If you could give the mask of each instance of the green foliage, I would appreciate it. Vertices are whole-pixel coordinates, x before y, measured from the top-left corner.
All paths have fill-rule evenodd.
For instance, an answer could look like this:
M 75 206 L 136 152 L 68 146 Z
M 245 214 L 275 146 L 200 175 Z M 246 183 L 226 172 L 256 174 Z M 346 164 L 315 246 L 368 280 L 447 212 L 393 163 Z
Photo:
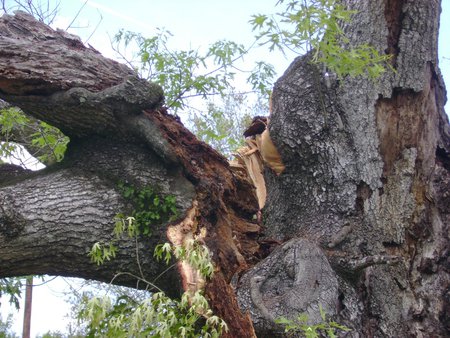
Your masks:
M 177 218 L 178 214 L 176 206 L 176 200 L 174 196 L 170 195 L 162 197 L 152 188 L 147 186 L 141 189 L 137 189 L 134 187 L 123 183 L 119 183 L 118 187 L 124 197 L 131 202 L 134 208 L 131 215 L 135 222 L 136 227 L 135 231 L 137 235 L 141 234 L 149 236 L 152 234 L 152 227 L 158 225 L 175 220 Z M 121 220 L 125 220 L 128 219 L 121 214 L 117 214 L 116 219 Z M 120 228 L 120 224 L 116 223 L 116 228 Z M 130 231 L 130 225 L 127 230 Z
M 168 265 L 173 254 L 177 260 L 184 261 L 190 264 L 194 268 L 199 271 L 202 276 L 206 278 L 211 278 L 214 272 L 214 267 L 211 259 L 211 255 L 207 247 L 194 240 L 186 241 L 183 246 L 173 246 L 169 243 L 159 244 L 155 247 L 154 256 L 159 260 L 163 259 Z
M 14 128 L 18 128 L 23 129 L 29 121 L 27 117 L 22 113 L 22 111 L 16 108 L 5 108 L 7 109 L 0 110 L 1 114 L 0 115 L 0 120 L 1 132 L 6 138 L 6 142 L 10 137 L 11 133 Z
M 112 259 L 116 257 L 117 247 L 115 243 L 103 244 L 99 242 L 96 242 L 92 247 L 89 253 L 88 254 L 92 261 L 98 265 L 104 264 L 106 262 L 104 261 L 109 261 Z
M 238 148 L 243 145 L 243 133 L 246 127 L 250 124 L 253 114 L 261 108 L 255 106 L 251 107 L 248 106 L 248 99 L 247 95 L 241 94 L 233 94 L 226 97 L 223 101 L 223 105 L 219 106 L 211 102 L 207 103 L 207 114 L 199 114 L 195 113 L 190 116 L 189 121 L 191 125 L 191 129 L 199 139 L 207 143 L 226 156 L 231 157 L 232 153 Z M 263 114 L 267 113 L 266 109 Z
M 220 337 L 222 332 L 227 330 L 227 325 L 223 320 L 213 314 L 205 298 L 199 290 L 193 295 L 185 292 L 180 300 L 170 299 L 161 291 L 141 301 L 137 301 L 135 298 L 123 295 L 114 300 L 107 296 L 101 297 L 83 297 L 78 314 L 79 321 L 88 321 L 88 332 L 87 337 L 169 337 Z M 169 263 L 173 254 L 176 258 L 187 262 L 200 271 L 204 277 L 211 277 L 214 271 L 209 252 L 207 248 L 194 241 L 190 241 L 183 247 L 173 247 L 168 243 L 157 245 L 154 256 Z M 150 288 L 155 288 L 153 284 L 140 279 L 143 283 L 147 283 Z
M 194 294 L 185 293 L 180 300 L 169 299 L 161 290 L 140 302 L 126 295 L 119 296 L 115 301 L 108 297 L 83 297 L 78 315 L 80 321 L 87 321 L 88 337 L 200 337 L 219 337 L 227 327 L 225 322 L 213 314 L 205 297 L 199 291 Z M 174 247 L 167 243 L 159 245 L 155 248 L 154 256 L 169 263 L 173 254 L 176 258 L 187 262 L 196 269 L 206 278 L 211 277 L 214 271 L 209 250 L 204 246 L 193 240 L 188 242 L 182 247 Z M 140 210 L 146 210 L 158 207 L 158 212 L 166 213 L 164 218 L 173 217 L 176 213 L 174 198 L 161 198 L 149 188 L 138 190 L 130 186 L 121 184 L 120 188 L 125 198 L 129 199 Z M 120 216 L 114 228 L 114 233 L 117 239 L 125 232 L 131 238 L 136 238 L 140 234 L 146 234 L 138 224 L 137 217 L 139 213 L 134 213 L 135 217 L 128 217 Z M 115 257 L 116 249 L 113 243 L 108 246 L 95 243 L 89 255 L 94 262 L 101 264 Z M 147 281 L 142 276 L 139 281 L 147 284 L 149 288 L 159 288 Z M 150 217 L 151 222 L 163 220 L 161 213 L 159 218 Z M 149 226 L 146 222 L 145 229 Z M 143 218 L 147 222 L 147 217 Z
M 120 297 L 114 302 L 108 297 L 97 297 L 84 299 L 79 315 L 81 319 L 87 319 L 89 322 L 87 338 L 100 336 L 105 337 L 219 337 L 223 331 L 228 329 L 226 325 L 218 316 L 213 316 L 207 301 L 199 291 L 191 298 L 185 293 L 180 301 L 170 299 L 163 292 L 159 292 L 142 302 L 137 303 L 126 297 Z
M 0 279 L 0 298 L 4 295 L 8 295 L 9 297 L 9 303 L 14 305 L 18 311 L 20 305 L 19 300 L 21 296 L 21 290 L 23 286 L 23 277 L 12 277 L 10 278 L 6 278 Z
M 11 330 L 13 323 L 13 321 L 12 314 L 9 314 L 4 322 L 0 313 L 0 338 L 18 338 L 18 336 L 13 332 Z
M 276 5 L 284 5 L 284 9 L 274 17 L 262 14 L 254 15 L 250 21 L 254 29 L 259 31 L 258 38 L 262 40 L 262 44 L 268 44 L 270 50 L 279 49 L 283 52 L 285 48 L 298 53 L 314 52 L 312 62 L 325 64 L 329 71 L 334 72 L 340 79 L 350 74 L 350 76 L 365 75 L 372 79 L 379 77 L 385 70 L 383 64 L 388 66 L 389 55 L 380 55 L 378 51 L 369 45 L 365 44 L 352 48 L 348 47 L 349 41 L 339 24 L 349 22 L 351 18 L 357 12 L 346 9 L 339 0 L 297 0 L 279 0 Z
M 40 336 L 37 336 L 37 338 L 65 338 L 64 334 L 58 331 L 49 331 Z
M 35 120 L 28 117 L 18 108 L 12 107 L 0 110 L 0 138 L 3 142 L 0 145 L 0 156 L 8 159 L 13 158 L 19 149 L 17 144 L 23 145 L 31 154 L 44 164 L 49 164 L 61 161 L 63 158 L 70 138 L 65 136 L 56 128 L 44 122 Z
M 176 206 L 176 200 L 174 196 L 170 195 L 162 197 L 150 187 L 145 187 L 141 189 L 137 189 L 131 185 L 127 185 L 121 182 L 118 187 L 124 197 L 132 203 L 134 209 L 129 217 L 121 213 L 117 214 L 115 218 L 115 225 L 113 230 L 114 238 L 112 242 L 106 244 L 99 242 L 95 243 L 88 254 L 93 262 L 99 265 L 116 257 L 117 249 L 116 243 L 125 232 L 129 238 L 136 238 L 140 235 L 151 236 L 153 227 L 172 221 L 177 218 L 178 212 Z
M 49 331 L 39 336 L 36 336 L 36 338 L 83 338 L 87 335 L 84 334 L 68 332 L 69 333 L 63 333 L 57 330 L 58 331 Z
M 262 97 L 264 99 L 268 100 L 271 94 L 272 90 L 273 83 L 276 73 L 274 67 L 270 64 L 263 61 L 257 61 L 255 67 L 252 71 L 247 79 L 247 82 L 252 85 L 252 89 L 259 93 Z
M 322 320 L 323 321 L 319 323 L 314 325 L 308 325 L 308 316 L 305 314 L 301 314 L 294 320 L 292 320 L 282 317 L 274 321 L 277 323 L 284 326 L 285 332 L 289 334 L 289 336 L 293 336 L 297 337 L 299 335 L 309 338 L 327 337 L 332 338 L 336 338 L 336 330 L 349 331 L 351 330 L 344 326 L 333 321 L 331 321 L 326 318 L 326 313 L 319 303 L 319 309 Z
M 38 147 L 41 151 L 47 149 L 47 151 L 43 151 L 43 154 L 37 156 L 37 159 L 43 163 L 48 163 L 59 162 L 63 159 L 69 140 L 69 138 L 65 136 L 56 128 L 40 120 L 38 129 L 35 133 L 31 134 L 32 137 L 31 144 Z
M 166 97 L 167 105 L 176 111 L 188 107 L 186 100 L 191 97 L 198 96 L 205 98 L 211 95 L 225 96 L 232 86 L 231 82 L 235 78 L 234 63 L 245 55 L 248 51 L 244 46 L 231 41 L 222 40 L 212 44 L 203 52 L 193 49 L 177 51 L 169 48 L 169 41 L 172 35 L 168 30 L 158 29 L 157 34 L 150 38 L 146 38 L 137 33 L 122 30 L 114 37 L 114 48 L 125 58 L 120 50 L 122 46 L 126 48 L 133 44 L 137 45 L 138 50 L 139 66 L 134 68 L 140 72 L 141 76 L 162 86 Z M 262 88 L 263 84 L 255 82 L 254 86 Z M 273 69 L 268 64 L 266 69 Z M 265 79 L 267 86 L 268 74 Z
M 10 158 L 16 150 L 17 147 L 14 143 L 10 142 L 11 138 L 13 135 L 13 130 L 16 129 L 23 130 L 28 122 L 28 118 L 18 109 L 14 108 L 8 108 L 0 110 L 0 126 L 1 140 L 4 141 L 0 143 L 0 157 L 6 158 Z
M 235 42 L 224 40 L 218 41 L 204 48 L 181 50 L 173 50 L 170 45 L 172 34 L 164 29 L 157 29 L 157 33 L 153 37 L 147 38 L 139 34 L 122 30 L 114 37 L 113 48 L 132 66 L 140 73 L 142 77 L 161 85 L 165 94 L 167 104 L 175 114 L 181 110 L 189 113 L 189 126 L 198 138 L 209 144 L 217 150 L 228 156 L 242 144 L 243 125 L 250 120 L 254 113 L 240 113 L 244 110 L 252 109 L 248 102 L 254 101 L 242 93 L 235 94 L 234 81 L 237 76 L 242 81 L 244 75 L 251 90 L 248 94 L 259 95 L 258 100 L 268 101 L 275 75 L 274 67 L 266 62 L 257 62 L 255 68 L 249 71 L 236 68 L 236 63 L 242 61 L 244 56 L 252 49 L 253 45 L 248 48 Z M 223 103 L 209 102 L 206 106 L 206 110 L 193 109 L 190 105 L 192 99 L 198 97 L 204 99 L 214 97 L 219 97 Z M 138 50 L 134 60 L 125 56 L 126 49 L 131 46 L 136 46 Z M 239 107 L 231 101 L 240 102 Z M 197 100 L 195 105 L 199 106 Z

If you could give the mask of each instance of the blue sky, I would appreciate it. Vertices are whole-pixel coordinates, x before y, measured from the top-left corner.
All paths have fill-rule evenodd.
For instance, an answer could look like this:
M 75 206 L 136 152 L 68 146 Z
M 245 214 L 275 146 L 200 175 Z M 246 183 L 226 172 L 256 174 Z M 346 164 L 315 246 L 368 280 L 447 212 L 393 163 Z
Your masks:
M 231 40 L 247 45 L 251 44 L 254 40 L 251 28 L 248 22 L 252 14 L 264 13 L 268 14 L 275 12 L 274 4 L 278 0 L 130 0 L 89 0 L 75 24 L 86 28 L 72 29 L 72 33 L 79 35 L 85 40 L 92 32 L 102 16 L 100 25 L 88 43 L 108 57 L 115 56 L 110 48 L 109 36 L 112 36 L 121 28 L 143 33 L 148 36 L 154 33 L 156 27 L 164 27 L 173 33 L 172 46 L 179 49 L 194 48 L 203 48 L 211 43 L 221 39 Z M 35 288 L 34 292 L 33 309 L 32 336 L 50 330 L 65 329 L 64 316 L 68 309 L 63 300 L 63 290 L 67 288 L 66 282 L 59 278 L 55 282 Z M 440 66 L 446 82 L 450 87 L 450 46 L 447 41 L 450 34 L 450 0 L 442 0 L 443 12 L 441 19 L 440 44 Z M 245 61 L 251 64 L 259 58 L 275 65 L 279 77 L 292 60 L 293 56 L 286 58 L 281 53 L 269 54 L 265 49 L 261 48 L 245 58 Z M 75 14 L 85 2 L 85 0 L 61 0 L 61 11 L 55 23 L 59 28 L 65 29 L 72 20 Z M 17 333 L 21 332 L 22 316 L 18 314 L 14 328 Z M 2 301 L 2 314 L 5 319 L 5 308 Z
M 254 35 L 248 22 L 252 14 L 263 13 L 267 14 L 274 13 L 278 10 L 274 5 L 278 0 L 228 0 L 224 1 L 214 0 L 134 0 L 126 2 L 115 0 L 89 0 L 83 9 L 76 23 L 87 28 L 72 29 L 73 33 L 81 36 L 85 39 L 90 35 L 102 17 L 100 25 L 89 42 L 93 46 L 108 57 L 114 57 L 114 53 L 110 47 L 110 38 L 121 28 L 141 33 L 148 36 L 154 33 L 156 27 L 165 28 L 175 34 L 171 40 L 173 47 L 179 49 L 196 48 L 204 48 L 211 43 L 221 39 L 231 40 L 249 46 L 254 40 Z M 446 83 L 450 85 L 450 45 L 447 40 L 450 33 L 450 0 L 442 0 L 443 11 L 441 15 L 439 42 L 439 63 Z M 243 64 L 247 70 L 252 68 L 254 62 L 262 59 L 274 65 L 279 77 L 296 55 L 290 54 L 286 57 L 279 53 L 268 53 L 264 46 L 253 51 L 245 57 Z M 62 1 L 59 23 L 62 29 L 66 27 L 85 0 Z M 449 103 L 445 109 L 449 114 Z

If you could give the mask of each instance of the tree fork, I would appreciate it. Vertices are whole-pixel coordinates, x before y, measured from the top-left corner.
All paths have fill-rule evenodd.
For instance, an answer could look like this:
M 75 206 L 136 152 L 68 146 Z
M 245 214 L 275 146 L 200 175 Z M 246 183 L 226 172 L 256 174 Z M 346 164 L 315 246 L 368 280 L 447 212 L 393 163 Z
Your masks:
M 450 139 L 449 124 L 443 108 L 446 99 L 445 88 L 437 67 L 437 39 L 440 1 L 397 1 L 349 1 L 345 4 L 359 12 L 344 28 L 351 44 L 369 43 L 379 50 L 394 53 L 393 64 L 396 72 L 387 72 L 376 83 L 361 77 L 326 84 L 319 69 L 310 63 L 310 54 L 296 59 L 276 84 L 273 93 L 273 110 L 269 127 L 271 136 L 287 168 L 279 177 L 266 170 L 268 197 L 264 211 L 266 243 L 283 243 L 263 260 L 259 260 L 259 226 L 251 221 L 258 205 L 250 183 L 232 174 L 225 160 L 190 134 L 176 119 L 164 112 L 161 90 L 138 79 L 122 66 L 108 60 L 106 69 L 120 76 L 96 74 L 94 65 L 105 60 L 94 52 L 82 63 L 83 47 L 71 37 L 67 39 L 44 27 L 42 36 L 36 27 L 43 26 L 22 14 L 0 19 L 0 25 L 7 34 L 0 38 L 0 97 L 20 106 L 27 112 L 61 128 L 72 140 L 67 157 L 61 166 L 21 181 L 16 171 L 8 183 L 2 182 L 0 197 L 3 204 L 1 218 L 21 225 L 12 232 L 15 240 L 0 234 L 1 244 L 20 243 L 35 226 L 46 227 L 27 213 L 16 212 L 17 201 L 29 201 L 16 187 L 28 184 L 41 190 L 44 203 L 53 197 L 39 185 L 40 175 L 67 175 L 91 189 L 85 207 L 93 206 L 108 217 L 90 221 L 92 228 L 78 223 L 76 232 L 107 238 L 108 220 L 124 205 L 112 183 L 120 179 L 140 186 L 159 183 L 165 192 L 176 191 L 183 216 L 172 225 L 188 224 L 187 214 L 197 205 L 190 223 L 179 234 L 197 236 L 210 248 L 218 271 L 205 288 L 212 307 L 230 325 L 229 337 L 254 336 L 252 324 L 258 334 L 280 336 L 283 329 L 274 325 L 273 319 L 283 316 L 293 318 L 306 311 L 313 322 L 321 321 L 318 311 L 319 304 L 338 322 L 351 327 L 355 336 L 448 336 L 449 278 L 447 263 L 449 240 Z M 66 65 L 84 75 L 79 82 L 71 71 L 42 74 L 36 65 L 19 59 L 12 64 L 6 51 L 30 49 L 39 44 L 46 51 L 46 35 L 59 42 L 73 64 L 58 61 L 59 54 L 51 54 L 56 60 L 39 61 Z M 124 246 L 121 267 L 135 260 Z M 80 221 L 66 212 L 63 218 L 73 225 Z M 237 300 L 245 315 L 237 307 L 231 280 L 237 291 Z M 150 277 L 157 268 L 151 269 L 151 257 L 147 257 Z M 22 73 L 14 64 L 30 69 Z M 105 279 L 113 273 L 105 268 Z M 55 217 L 52 224 L 64 223 Z M 159 229 L 163 238 L 167 229 Z M 5 23 L 17 21 L 10 27 Z
M 31 182 L 26 179 L 6 182 L 0 191 L 3 209 L 2 221 L 8 213 L 13 220 L 10 225 L 16 231 L 13 238 L 7 237 L 5 231 L 1 232 L 0 239 L 6 246 L 16 243 L 18 249 L 35 234 L 42 245 L 58 248 L 53 240 L 60 241 L 72 230 L 74 235 L 63 242 L 53 255 L 39 255 L 33 260 L 31 256 L 16 263 L 33 273 L 51 273 L 97 279 L 105 281 L 114 277 L 114 272 L 135 267 L 131 244 L 121 243 L 118 259 L 97 268 L 85 256 L 91 244 L 82 242 L 85 234 L 92 239 L 108 239 L 112 230 L 111 218 L 125 206 L 113 183 L 121 180 L 140 185 L 152 183 L 163 187 L 163 193 L 174 193 L 181 199 L 182 217 L 174 223 L 182 221 L 194 200 L 199 205 L 194 228 L 183 229 L 180 235 L 205 233 L 203 241 L 208 247 L 217 270 L 213 278 L 207 282 L 206 294 L 214 311 L 228 323 L 230 337 L 250 337 L 255 335 L 249 317 L 240 311 L 230 281 L 235 274 L 247 268 L 259 247 L 255 240 L 260 227 L 251 219 L 258 209 L 254 189 L 249 183 L 233 174 L 224 158 L 205 144 L 199 141 L 162 107 L 163 97 L 159 87 L 141 80 L 125 66 L 104 58 L 96 51 L 86 47 L 75 37 L 61 31 L 56 32 L 24 13 L 19 12 L 14 16 L 4 15 L 0 20 L 1 33 L 0 40 L 0 97 L 9 103 L 16 105 L 28 114 L 58 127 L 72 139 L 64 162 L 48 170 L 48 175 L 36 174 Z M 12 211 L 22 197 L 13 195 L 13 191 L 25 194 L 34 192 L 40 201 L 35 208 Z M 157 276 L 161 270 L 152 261 L 152 250 L 143 255 L 146 279 Z M 11 265 L 14 260 L 9 254 L 9 268 L 2 264 L 1 276 L 23 273 L 25 269 Z M 162 228 L 149 243 L 141 239 L 141 249 L 150 250 L 158 241 L 165 242 Z M 62 185 L 38 192 L 35 187 L 47 180 L 50 187 L 51 181 L 60 179 Z M 80 206 L 66 210 L 64 194 L 68 200 L 80 196 Z M 56 216 L 48 223 L 51 208 L 62 211 L 63 220 Z M 34 213 L 44 207 L 42 219 L 30 219 L 29 215 Z M 69 264 L 61 264 L 64 259 L 71 259 L 74 255 L 84 257 Z M 131 281 L 122 276 L 114 282 L 130 285 Z M 20 205 L 29 206 L 31 201 L 24 197 Z M 52 192 L 56 191 L 62 195 L 55 200 Z M 92 232 L 82 227 L 84 223 L 89 224 Z M 81 242 L 77 246 L 73 240 L 78 237 Z M 77 194 L 76 184 L 81 188 Z

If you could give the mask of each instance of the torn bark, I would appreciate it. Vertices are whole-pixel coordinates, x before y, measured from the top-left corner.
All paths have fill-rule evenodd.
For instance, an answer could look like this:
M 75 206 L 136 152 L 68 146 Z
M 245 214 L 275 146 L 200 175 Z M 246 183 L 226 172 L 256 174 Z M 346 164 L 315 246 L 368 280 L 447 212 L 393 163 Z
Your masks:
M 45 242 L 65 238 L 65 228 L 71 236 L 108 238 L 109 220 L 117 210 L 126 207 L 115 189 L 115 182 L 120 179 L 139 186 L 150 184 L 176 194 L 184 217 L 196 201 L 196 214 L 182 231 L 191 236 L 200 236 L 212 252 L 218 271 L 205 288 L 213 309 L 227 321 L 233 337 L 248 337 L 254 335 L 252 322 L 259 336 L 282 336 L 282 328 L 274 325 L 273 320 L 282 315 L 292 319 L 307 311 L 312 322 L 320 320 L 316 310 L 320 303 L 334 320 L 351 328 L 350 337 L 448 336 L 449 280 L 448 253 L 449 242 L 450 136 L 448 120 L 443 109 L 446 93 L 437 66 L 437 34 L 440 6 L 438 1 L 402 1 L 393 6 L 391 1 L 348 1 L 347 5 L 359 12 L 345 28 L 351 44 L 370 43 L 381 51 L 394 52 L 396 73 L 387 73 L 375 83 L 360 77 L 326 85 L 320 70 L 309 62 L 309 55 L 296 59 L 274 87 L 270 135 L 287 169 L 278 177 L 266 169 L 267 199 L 264 214 L 265 241 L 256 242 L 260 229 L 252 220 L 258 206 L 253 186 L 231 172 L 226 160 L 197 139 L 162 108 L 162 98 L 160 90 L 135 78 L 120 66 L 108 63 L 124 80 L 106 76 L 108 85 L 89 82 L 64 81 L 62 77 L 39 82 L 39 72 L 21 72 L 11 64 L 5 48 L 0 49 L 0 97 L 23 107 L 25 111 L 58 126 L 73 138 L 63 165 L 31 177 L 16 178 L 1 185 L 0 276 L 12 275 L 30 268 L 30 256 L 20 260 L 30 235 L 47 250 L 34 261 L 40 270 L 64 272 L 58 262 L 69 258 L 76 262 L 68 273 L 74 275 L 89 271 L 88 262 L 81 260 L 80 250 L 64 249 L 62 244 L 50 260 Z M 19 27 L 29 21 L 34 28 L 15 30 L 18 35 L 33 32 L 34 38 L 1 39 L 0 46 L 33 48 L 49 36 L 72 49 L 81 50 L 78 44 L 44 28 L 42 36 L 36 31 L 39 24 L 20 14 L 0 19 Z M 43 184 L 59 177 L 87 198 L 79 204 L 84 215 L 102 215 L 83 219 L 63 201 L 72 194 L 63 189 L 46 189 Z M 115 269 L 123 269 L 123 265 L 112 266 L 110 271 L 92 271 L 92 277 L 111 278 Z M 122 264 L 136 262 L 124 246 L 121 252 Z M 262 261 L 260 252 L 286 241 Z M 159 269 L 152 267 L 151 257 L 146 257 L 149 277 Z M 13 247 L 18 256 L 6 256 L 5 244 Z M 96 53 L 86 51 L 100 62 L 107 62 Z M 36 92 L 30 90 L 34 80 L 38 86 Z M 77 68 L 89 62 L 76 62 Z
M 26 14 L 18 12 L 15 16 L 4 15 L 0 20 L 0 97 L 31 115 L 58 127 L 71 138 L 68 151 L 63 163 L 30 178 L 25 177 L 4 183 L 0 190 L 1 209 L 0 248 L 0 276 L 36 273 L 49 273 L 82 277 L 110 281 L 119 270 L 139 274 L 132 243 L 120 243 L 119 258 L 101 267 L 93 266 L 86 255 L 94 241 L 110 239 L 114 214 L 126 209 L 126 205 L 117 190 L 117 182 L 124 181 L 137 186 L 151 185 L 165 194 L 175 194 L 181 213 L 180 223 L 195 201 L 198 212 L 188 228 L 184 228 L 179 235 L 184 237 L 188 233 L 195 237 L 202 233 L 202 238 L 212 253 L 217 270 L 212 280 L 207 282 L 206 295 L 210 300 L 212 309 L 228 323 L 230 337 L 252 337 L 254 333 L 250 318 L 239 310 L 230 281 L 236 273 L 247 268 L 258 248 L 254 237 L 260 228 L 251 220 L 258 209 L 253 187 L 233 174 L 224 158 L 205 144 L 199 141 L 162 107 L 163 101 L 162 91 L 158 86 L 141 80 L 125 66 L 104 58 L 95 51 L 85 47 L 77 38 L 60 31 L 56 32 Z M 161 264 L 152 261 L 152 247 L 164 241 L 167 228 L 158 228 L 150 240 L 141 239 L 139 255 L 146 279 L 151 280 L 162 272 Z M 181 276 L 167 275 L 171 282 L 162 282 L 173 291 L 179 290 Z M 114 281 L 129 285 L 131 281 L 126 275 Z

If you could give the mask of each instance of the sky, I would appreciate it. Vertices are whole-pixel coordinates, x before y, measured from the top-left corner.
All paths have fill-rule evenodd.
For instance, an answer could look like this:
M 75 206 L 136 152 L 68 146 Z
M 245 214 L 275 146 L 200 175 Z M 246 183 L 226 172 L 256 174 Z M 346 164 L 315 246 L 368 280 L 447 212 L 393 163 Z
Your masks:
M 248 45 L 253 43 L 254 35 L 248 22 L 253 14 L 270 14 L 276 11 L 274 5 L 278 0 L 129 0 L 125 2 L 121 0 L 78 0 L 61 0 L 60 12 L 54 23 L 55 27 L 66 29 L 76 14 L 86 2 L 74 24 L 80 28 L 70 29 L 71 33 L 81 36 L 84 42 L 94 32 L 88 43 L 108 57 L 116 56 L 110 46 L 110 39 L 122 28 L 141 33 L 147 36 L 154 34 L 157 27 L 166 28 L 174 35 L 171 41 L 173 47 L 178 49 L 203 48 L 218 40 L 225 39 Z M 51 330 L 66 330 L 66 316 L 69 310 L 64 294 L 68 289 L 67 283 L 71 283 L 77 288 L 79 282 L 58 278 L 52 282 L 35 287 L 33 293 L 33 306 L 31 330 L 33 337 Z M 450 33 L 450 0 L 442 0 L 443 10 L 441 17 L 439 63 L 446 82 L 450 87 L 450 45 L 447 41 Z M 273 63 L 279 77 L 292 61 L 293 55 L 286 57 L 279 53 L 270 54 L 263 48 L 259 48 L 251 55 L 245 57 L 245 65 L 249 64 L 248 69 L 253 68 L 253 62 L 262 58 L 267 62 Z M 21 336 L 22 330 L 22 311 L 15 316 L 14 331 Z M 0 311 L 4 320 L 10 309 L 4 306 L 6 302 L 3 298 Z M 450 112 L 448 103 L 445 111 Z M 58 1 L 50 0 L 52 4 Z

